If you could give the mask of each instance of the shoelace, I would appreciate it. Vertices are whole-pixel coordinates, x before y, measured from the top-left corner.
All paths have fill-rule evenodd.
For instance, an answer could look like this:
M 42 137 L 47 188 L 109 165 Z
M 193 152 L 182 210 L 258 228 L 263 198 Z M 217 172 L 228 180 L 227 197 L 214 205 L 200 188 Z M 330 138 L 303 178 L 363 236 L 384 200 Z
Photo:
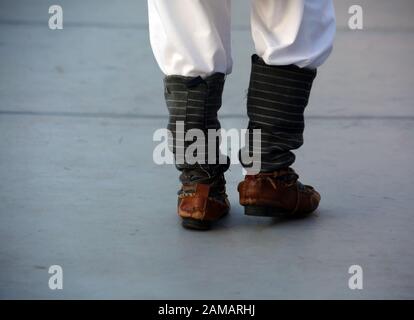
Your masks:
M 299 177 L 296 173 L 292 170 L 283 175 L 280 175 L 279 172 L 275 172 L 270 174 L 267 174 L 259 178 L 265 178 L 272 186 L 275 190 L 277 190 L 277 186 L 274 180 L 276 178 L 282 178 L 279 180 L 284 181 L 290 181 L 285 185 L 288 187 L 295 185 Z

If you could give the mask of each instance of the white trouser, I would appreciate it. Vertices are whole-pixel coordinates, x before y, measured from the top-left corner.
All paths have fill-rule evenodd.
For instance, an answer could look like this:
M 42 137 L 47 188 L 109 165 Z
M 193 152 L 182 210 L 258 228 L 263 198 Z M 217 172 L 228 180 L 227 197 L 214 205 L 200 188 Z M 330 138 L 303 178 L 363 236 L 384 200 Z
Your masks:
M 204 77 L 216 72 L 229 74 L 232 68 L 230 28 L 231 24 L 231 0 L 148 0 L 150 40 L 155 57 L 163 73 L 167 75 L 196 76 Z M 251 21 L 252 36 L 257 54 L 269 65 L 285 65 L 294 64 L 300 67 L 315 68 L 321 65 L 329 55 L 331 51 L 336 28 L 334 11 L 332 0 L 252 0 Z

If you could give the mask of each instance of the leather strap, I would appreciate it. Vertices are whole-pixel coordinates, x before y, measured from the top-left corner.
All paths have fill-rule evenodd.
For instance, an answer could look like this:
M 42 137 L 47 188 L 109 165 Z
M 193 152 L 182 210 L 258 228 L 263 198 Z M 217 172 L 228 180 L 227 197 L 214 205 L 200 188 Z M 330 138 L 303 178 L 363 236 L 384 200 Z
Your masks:
M 300 206 L 301 198 L 301 191 L 300 193 L 298 182 L 296 185 L 297 198 L 295 207 L 291 213 L 290 214 L 290 215 L 294 215 L 298 210 Z
M 199 198 L 200 202 L 200 207 L 204 212 L 205 214 L 209 193 L 210 185 L 206 184 L 197 184 L 196 187 L 196 193 L 195 197 Z

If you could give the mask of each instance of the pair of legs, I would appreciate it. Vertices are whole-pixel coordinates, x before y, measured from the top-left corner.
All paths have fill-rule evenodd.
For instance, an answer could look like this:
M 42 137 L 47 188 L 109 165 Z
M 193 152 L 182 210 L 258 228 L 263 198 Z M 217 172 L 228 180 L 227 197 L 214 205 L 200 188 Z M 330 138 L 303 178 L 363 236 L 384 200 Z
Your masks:
M 150 40 L 155 57 L 161 69 L 165 75 L 177 75 L 193 77 L 200 76 L 205 77 L 217 72 L 230 74 L 232 69 L 231 44 L 231 0 L 148 0 Z M 315 69 L 323 63 L 331 52 L 335 29 L 335 21 L 333 5 L 331 0 L 251 0 L 251 29 L 257 55 L 268 65 L 295 65 L 299 67 Z
M 331 52 L 335 29 L 335 19 L 331 0 L 252 0 L 251 27 L 256 53 L 252 56 L 250 81 L 247 101 L 248 129 L 261 129 L 261 145 L 258 151 L 261 155 L 261 173 L 249 176 L 239 184 L 240 202 L 245 208 L 245 214 L 265 216 L 293 215 L 312 212 L 318 205 L 321 196 L 311 187 L 302 185 L 298 180 L 298 175 L 289 167 L 296 159 L 291 151 L 300 147 L 303 142 L 304 121 L 303 116 L 317 68 L 325 61 Z M 221 128 L 216 114 L 221 105 L 221 99 L 226 75 L 232 71 L 230 28 L 230 0 L 148 0 L 149 12 L 150 38 L 155 58 L 164 74 L 165 97 L 170 116 L 168 127 L 173 134 L 172 147 L 174 154 L 188 146 L 178 144 L 176 133 L 181 129 L 176 123 L 184 123 L 184 133 L 191 129 L 207 130 Z M 229 211 L 229 205 L 225 191 L 224 173 L 228 168 L 228 164 L 189 164 L 184 162 L 176 165 L 181 172 L 180 179 L 183 185 L 179 193 L 178 212 L 183 219 L 184 226 L 203 230 Z M 208 140 L 202 153 L 207 156 Z M 254 141 L 250 139 L 249 146 L 252 151 Z

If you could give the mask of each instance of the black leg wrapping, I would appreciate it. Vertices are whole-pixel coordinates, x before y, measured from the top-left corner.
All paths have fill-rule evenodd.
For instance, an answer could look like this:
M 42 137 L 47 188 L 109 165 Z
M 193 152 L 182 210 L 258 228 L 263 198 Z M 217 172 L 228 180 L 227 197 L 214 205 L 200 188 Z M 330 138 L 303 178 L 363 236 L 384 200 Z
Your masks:
M 253 149 L 252 129 L 261 129 L 261 172 L 270 172 L 290 166 L 295 160 L 295 155 L 290 151 L 300 147 L 303 143 L 304 119 L 304 110 L 308 103 L 312 83 L 316 75 L 316 70 L 302 69 L 294 65 L 286 66 L 268 66 L 258 55 L 253 55 L 250 81 L 247 102 L 247 108 L 249 120 L 249 148 L 250 154 Z M 240 159 L 244 167 L 249 166 Z
M 164 78 L 165 92 L 165 97 L 169 113 L 169 119 L 168 128 L 172 134 L 172 139 L 169 144 L 175 156 L 177 169 L 183 172 L 179 178 L 183 183 L 200 182 L 207 183 L 215 179 L 228 169 L 230 162 L 228 158 L 220 154 L 219 149 L 220 138 L 214 138 L 214 141 L 208 141 L 208 129 L 220 130 L 220 124 L 217 118 L 217 114 L 222 102 L 222 95 L 225 79 L 225 75 L 220 73 L 216 73 L 204 79 L 198 77 L 168 76 Z M 202 154 L 204 159 L 204 163 L 189 164 L 185 159 L 181 158 L 182 164 L 178 160 L 178 154 L 184 155 L 188 147 L 197 140 L 187 141 L 181 141 L 181 145 L 177 143 L 177 139 L 183 138 L 190 129 L 198 129 L 204 132 L 205 139 L 205 143 L 200 146 L 198 155 Z M 215 165 L 208 161 L 208 145 L 214 142 L 216 145 L 216 150 Z M 184 123 L 183 133 L 177 125 L 177 120 Z M 220 158 L 224 159 L 224 164 L 219 164 Z

